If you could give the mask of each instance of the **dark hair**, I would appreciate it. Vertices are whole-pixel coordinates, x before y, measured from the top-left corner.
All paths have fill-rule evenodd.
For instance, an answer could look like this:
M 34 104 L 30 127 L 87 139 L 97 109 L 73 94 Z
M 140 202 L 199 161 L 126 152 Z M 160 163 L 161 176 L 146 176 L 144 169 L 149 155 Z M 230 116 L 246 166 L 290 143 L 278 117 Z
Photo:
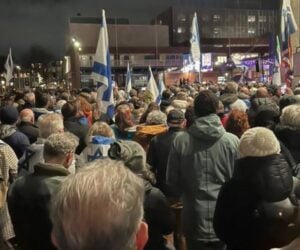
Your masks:
M 35 104 L 37 108 L 43 108 L 47 107 L 47 104 L 48 106 L 50 100 L 49 95 L 48 93 L 42 93 L 38 91 L 36 92 L 35 93 Z
M 195 99 L 194 102 L 194 110 L 196 117 L 203 117 L 212 114 L 216 114 L 218 109 L 219 101 L 217 97 L 214 93 L 209 90 L 203 90 L 205 91 L 201 91 Z
M 62 114 L 64 119 L 65 120 L 69 118 L 75 117 L 77 114 L 79 110 L 79 103 L 76 101 L 70 101 L 72 102 L 68 102 L 63 105 L 61 111 Z

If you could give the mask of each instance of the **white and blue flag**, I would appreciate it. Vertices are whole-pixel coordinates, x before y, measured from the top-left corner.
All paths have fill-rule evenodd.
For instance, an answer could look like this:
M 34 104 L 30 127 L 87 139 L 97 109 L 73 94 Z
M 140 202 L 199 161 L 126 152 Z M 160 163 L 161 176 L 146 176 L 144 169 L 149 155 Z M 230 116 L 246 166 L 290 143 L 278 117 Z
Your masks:
M 6 80 L 6 85 L 9 86 L 9 82 L 13 77 L 13 72 L 14 64 L 13 64 L 11 48 L 9 50 L 9 54 L 8 54 L 6 62 L 4 66 L 6 71 L 4 74 L 4 76 Z
M 192 61 L 195 63 L 197 62 L 201 63 L 201 59 L 200 44 L 200 39 L 198 23 L 197 14 L 195 13 L 192 21 L 191 32 L 190 44 L 191 46 L 190 50 L 191 54 Z
M 158 86 L 159 96 L 159 100 L 158 98 L 157 103 L 160 103 L 162 98 L 162 94 L 165 89 L 166 89 L 165 86 L 163 79 L 163 74 L 161 73 L 158 78 L 159 78 Z
M 281 36 L 283 44 L 287 44 L 289 39 L 290 35 L 294 33 L 298 30 L 298 27 L 296 21 L 294 17 L 293 10 L 292 11 L 290 0 L 283 0 L 282 6 L 281 17 Z M 287 48 L 282 48 L 285 49 Z
M 99 36 L 94 62 L 91 79 L 93 79 L 97 86 L 97 97 L 100 104 L 100 110 L 105 113 L 111 118 L 113 117 L 114 113 L 114 104 L 113 91 L 111 70 L 111 66 L 109 48 L 108 34 L 106 20 L 105 16 L 105 12 L 106 11 L 102 10 L 102 23 L 100 26 Z
M 277 86 L 281 86 L 281 53 L 281 49 L 280 45 L 279 38 L 280 37 L 276 36 L 276 50 L 274 66 L 273 72 L 273 76 L 272 83 Z
M 152 94 L 154 102 L 158 102 L 159 100 L 159 92 L 156 81 L 155 81 L 152 71 L 151 67 L 149 65 L 149 78 L 146 88 L 147 92 L 148 91 Z
M 128 62 L 127 68 L 126 81 L 125 90 L 127 97 L 128 100 L 129 98 L 129 93 L 132 88 L 132 81 L 130 67 Z

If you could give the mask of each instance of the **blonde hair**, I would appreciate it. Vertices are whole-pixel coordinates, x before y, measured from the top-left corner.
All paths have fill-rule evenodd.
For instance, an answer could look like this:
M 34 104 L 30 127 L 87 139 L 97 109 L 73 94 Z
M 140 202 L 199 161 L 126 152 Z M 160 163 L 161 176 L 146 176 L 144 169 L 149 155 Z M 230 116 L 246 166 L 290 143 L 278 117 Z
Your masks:
M 52 209 L 53 234 L 59 250 L 105 249 L 116 250 L 128 250 L 135 249 L 136 234 L 143 217 L 143 205 L 144 189 L 142 180 L 125 167 L 122 162 L 107 159 L 94 161 L 75 175 L 68 176 L 62 184 L 60 189 L 53 199 Z

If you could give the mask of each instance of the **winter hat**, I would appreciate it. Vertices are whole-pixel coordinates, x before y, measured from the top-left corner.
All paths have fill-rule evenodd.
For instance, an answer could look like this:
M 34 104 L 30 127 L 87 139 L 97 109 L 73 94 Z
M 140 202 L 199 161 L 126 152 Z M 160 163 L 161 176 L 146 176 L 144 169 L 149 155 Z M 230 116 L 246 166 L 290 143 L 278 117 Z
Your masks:
M 260 127 L 255 127 L 257 128 L 252 128 L 248 130 L 242 135 L 239 146 L 239 152 L 241 157 L 262 157 L 280 153 L 280 146 L 279 142 L 276 137 L 272 131 L 266 128 Z
M 174 109 L 170 111 L 167 116 L 167 123 L 170 124 L 181 124 L 185 119 L 184 113 L 179 109 Z
M 293 105 L 287 106 L 287 107 L 283 109 L 280 119 L 282 125 L 287 127 L 300 129 L 300 105 L 295 104 Z
M 139 174 L 144 173 L 142 172 L 146 170 L 146 155 L 145 151 L 141 145 L 136 142 L 132 141 L 124 141 L 120 140 L 112 144 L 108 152 L 108 156 L 112 159 L 118 160 L 122 160 L 124 162 L 125 166 L 129 168 L 130 170 L 136 174 Z
M 2 124 L 6 124 L 11 125 L 17 122 L 19 115 L 18 111 L 15 107 L 9 106 L 5 106 L 7 107 L 3 107 L 0 111 L 0 119 Z

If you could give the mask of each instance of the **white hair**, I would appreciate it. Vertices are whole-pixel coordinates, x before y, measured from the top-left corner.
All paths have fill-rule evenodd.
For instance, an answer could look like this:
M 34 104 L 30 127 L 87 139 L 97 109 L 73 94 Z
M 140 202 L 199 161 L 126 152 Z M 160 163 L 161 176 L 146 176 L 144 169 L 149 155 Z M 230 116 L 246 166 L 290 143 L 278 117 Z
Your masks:
M 120 162 L 107 159 L 92 162 L 87 168 L 81 170 L 75 175 L 70 175 L 63 183 L 59 191 L 55 196 L 52 203 L 52 211 L 53 233 L 59 250 L 107 249 L 112 250 L 130 250 L 135 249 L 136 234 L 141 223 L 143 215 L 143 207 L 144 187 L 141 179 L 135 175 Z
M 52 113 L 51 114 L 47 114 L 40 117 L 42 119 L 38 119 L 38 124 L 40 137 L 45 139 L 49 137 L 51 134 L 56 133 L 63 132 L 64 130 L 64 126 L 62 116 L 58 114 Z
M 166 114 L 160 111 L 156 110 L 155 110 L 151 112 L 147 115 L 146 122 L 147 125 L 154 125 L 167 124 L 167 118 Z
M 74 153 L 79 143 L 79 139 L 74 135 L 73 134 L 68 132 L 63 132 L 65 133 L 55 133 L 49 136 L 46 140 L 44 145 L 44 149 L 43 151 L 45 160 L 49 158 L 63 158 L 69 153 Z

